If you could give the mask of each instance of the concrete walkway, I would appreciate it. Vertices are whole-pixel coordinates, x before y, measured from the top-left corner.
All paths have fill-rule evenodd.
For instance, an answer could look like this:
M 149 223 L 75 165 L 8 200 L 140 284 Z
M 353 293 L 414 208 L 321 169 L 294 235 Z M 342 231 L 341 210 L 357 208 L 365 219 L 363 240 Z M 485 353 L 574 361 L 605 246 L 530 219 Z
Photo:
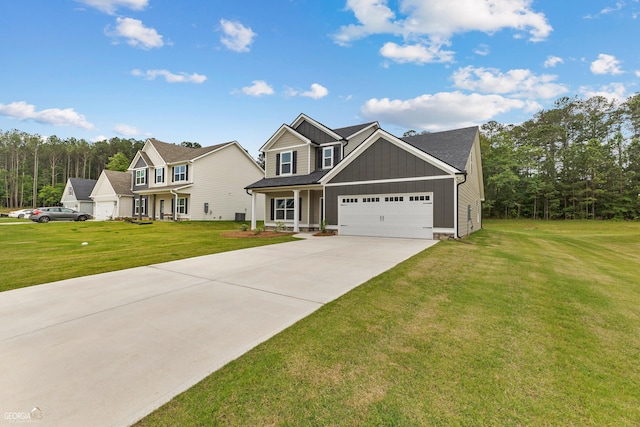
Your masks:
M 298 241 L 206 256 L 67 280 L 0 293 L 0 426 L 27 421 L 43 426 L 125 426 L 133 423 L 232 360 L 338 297 L 436 242 L 423 240 L 335 236 L 309 238 Z

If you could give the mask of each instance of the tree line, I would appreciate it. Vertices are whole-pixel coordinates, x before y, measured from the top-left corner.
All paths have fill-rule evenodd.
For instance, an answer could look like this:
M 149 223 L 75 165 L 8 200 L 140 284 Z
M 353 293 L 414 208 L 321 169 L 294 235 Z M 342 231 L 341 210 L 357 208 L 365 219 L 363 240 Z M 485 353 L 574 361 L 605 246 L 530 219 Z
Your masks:
M 600 96 L 584 99 L 564 97 L 557 100 L 551 109 L 537 112 L 529 121 L 516 125 L 504 125 L 493 121 L 481 126 L 481 145 L 485 191 L 484 216 L 497 218 L 586 219 L 634 219 L 640 217 L 640 93 L 619 104 Z
M 17 207 L 29 207 L 56 204 L 60 201 L 64 187 L 68 178 L 97 179 L 103 169 L 107 168 L 110 159 L 125 157 L 130 162 L 138 151 L 144 145 L 144 141 L 129 139 L 116 138 L 90 143 L 83 139 L 70 138 L 64 139 L 52 136 L 46 138 L 15 130 L 0 132 L 0 206 L 12 208 Z
M 492 121 L 482 125 L 480 137 L 485 188 L 484 218 L 574 219 L 632 219 L 640 217 L 640 94 L 636 94 L 620 104 L 600 96 L 585 99 L 564 97 L 557 100 L 551 109 L 539 111 L 529 120 L 520 124 L 502 124 Z M 0 133 L 0 207 L 16 207 L 55 204 L 60 200 L 64 186 L 69 177 L 96 179 L 105 168 L 124 169 L 144 144 L 142 140 L 114 138 L 93 143 L 74 138 L 61 139 L 55 136 L 45 138 L 16 130 Z M 184 141 L 182 146 L 199 147 L 198 143 Z

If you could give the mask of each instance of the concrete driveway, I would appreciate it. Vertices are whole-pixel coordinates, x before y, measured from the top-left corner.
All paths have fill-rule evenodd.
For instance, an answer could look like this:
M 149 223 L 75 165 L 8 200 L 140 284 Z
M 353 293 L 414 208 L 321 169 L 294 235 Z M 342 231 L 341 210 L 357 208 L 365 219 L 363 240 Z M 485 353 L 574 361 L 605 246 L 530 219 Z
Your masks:
M 1 425 L 29 421 L 44 426 L 125 426 L 133 423 L 232 360 L 338 297 L 436 242 L 425 240 L 334 236 L 309 238 L 293 242 L 235 251 L 67 280 L 0 293 L 0 407 Z

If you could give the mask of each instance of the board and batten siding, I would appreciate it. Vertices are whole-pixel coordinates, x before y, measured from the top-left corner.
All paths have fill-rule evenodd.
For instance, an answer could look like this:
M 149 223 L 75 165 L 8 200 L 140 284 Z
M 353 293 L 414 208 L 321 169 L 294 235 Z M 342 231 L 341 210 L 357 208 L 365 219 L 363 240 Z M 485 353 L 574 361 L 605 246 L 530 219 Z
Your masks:
M 295 129 L 296 131 L 310 140 L 317 144 L 321 144 L 336 141 L 336 139 L 322 130 L 318 129 L 317 127 L 305 120 L 301 123 Z
M 243 188 L 250 184 L 264 177 L 259 167 L 251 164 L 252 160 L 243 153 L 238 145 L 232 144 L 195 161 L 190 169 L 192 175 L 193 185 L 184 191 L 189 193 L 188 212 L 187 216 L 194 220 L 235 220 L 235 213 L 244 213 L 247 221 L 251 218 L 251 197 Z M 264 196 L 258 194 L 256 204 L 256 218 L 260 220 L 264 219 Z M 208 203 L 209 211 L 204 213 L 204 203 Z
M 434 228 L 454 228 L 455 200 L 455 177 L 420 158 L 387 141 L 383 138 L 379 138 L 332 179 L 325 188 L 325 212 L 328 225 L 338 226 L 338 196 L 362 194 L 364 195 L 401 193 L 405 194 L 433 192 L 433 200 Z M 403 181 L 405 179 L 420 178 L 422 177 L 435 177 L 431 179 Z M 395 180 L 392 182 L 370 182 L 380 180 Z M 356 184 L 360 181 L 370 181 L 365 184 Z M 346 185 L 334 185 L 344 183 Z

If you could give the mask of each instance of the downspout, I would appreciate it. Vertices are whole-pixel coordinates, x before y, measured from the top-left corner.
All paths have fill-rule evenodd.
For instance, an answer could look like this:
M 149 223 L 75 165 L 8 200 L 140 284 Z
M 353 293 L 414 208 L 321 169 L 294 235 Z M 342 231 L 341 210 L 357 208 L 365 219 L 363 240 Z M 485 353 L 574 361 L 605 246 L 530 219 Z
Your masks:
M 455 188 L 455 197 L 456 209 L 454 220 L 455 218 L 455 238 L 457 239 L 461 238 L 458 233 L 459 225 L 458 216 L 459 218 L 459 192 L 458 188 L 460 185 L 465 183 L 467 178 L 467 174 L 465 170 L 463 173 L 456 176 L 456 182 L 457 180 L 457 176 L 463 175 L 464 179 L 464 180 L 460 182 L 457 182 Z
M 173 217 L 173 221 L 177 221 L 177 216 L 178 198 L 178 194 L 176 191 L 175 193 L 173 189 L 169 189 L 170 193 L 175 196 L 174 198 L 173 211 L 172 213 Z

